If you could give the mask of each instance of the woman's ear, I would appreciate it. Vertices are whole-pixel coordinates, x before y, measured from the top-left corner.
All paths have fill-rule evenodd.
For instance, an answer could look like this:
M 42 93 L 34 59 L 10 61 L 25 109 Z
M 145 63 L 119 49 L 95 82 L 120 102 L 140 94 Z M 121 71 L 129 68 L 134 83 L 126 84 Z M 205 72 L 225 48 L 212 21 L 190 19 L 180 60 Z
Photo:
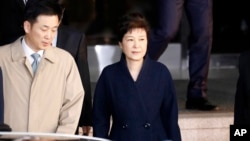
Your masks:
M 118 42 L 120 48 L 122 49 L 123 47 L 122 48 L 122 43 L 120 42 Z

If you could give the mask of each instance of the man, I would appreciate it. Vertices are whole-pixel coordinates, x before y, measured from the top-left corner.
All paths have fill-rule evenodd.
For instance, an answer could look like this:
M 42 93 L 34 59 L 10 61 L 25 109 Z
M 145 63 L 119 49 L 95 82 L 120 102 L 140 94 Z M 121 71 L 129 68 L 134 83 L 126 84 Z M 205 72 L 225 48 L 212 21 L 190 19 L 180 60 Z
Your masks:
M 158 60 L 167 47 L 169 42 L 173 39 L 178 29 L 181 18 L 182 12 L 185 9 L 188 20 L 190 24 L 191 33 L 189 39 L 189 74 L 190 80 L 188 86 L 186 106 L 186 109 L 193 109 L 205 111 L 218 110 L 218 106 L 211 104 L 207 99 L 207 80 L 209 67 L 210 55 L 212 44 L 212 30 L 213 26 L 212 21 L 212 0 L 159 0 L 155 1 L 152 1 L 153 12 L 155 12 L 151 17 L 154 22 L 152 25 L 152 31 L 149 42 L 148 55 L 153 59 Z
M 53 46 L 61 48 L 69 52 L 74 58 L 76 62 L 81 78 L 85 93 L 83 105 L 81 114 L 78 127 L 82 127 L 83 135 L 88 135 L 90 131 L 92 123 L 92 97 L 91 92 L 90 77 L 87 56 L 87 45 L 86 36 L 82 33 L 66 26 L 62 26 L 62 22 L 58 29 L 57 35 L 53 41 Z M 24 0 L 8 0 L 3 2 L 0 9 L 0 18 L 3 22 L 0 22 L 0 45 L 13 42 L 20 36 L 24 34 L 23 27 L 23 16 L 25 5 Z M 63 4 L 60 0 L 58 4 Z M 78 134 L 78 130 L 76 133 Z
M 13 43 L 0 47 L 0 67 L 2 67 L 4 88 L 4 120 L 6 124 L 10 125 L 12 131 L 29 132 L 65 133 L 70 134 L 74 134 L 80 117 L 84 93 L 79 73 L 73 57 L 67 52 L 59 48 L 53 47 L 51 45 L 60 23 L 62 11 L 60 5 L 56 2 L 52 0 L 28 0 L 25 10 L 23 28 L 24 26 L 25 35 L 19 38 Z

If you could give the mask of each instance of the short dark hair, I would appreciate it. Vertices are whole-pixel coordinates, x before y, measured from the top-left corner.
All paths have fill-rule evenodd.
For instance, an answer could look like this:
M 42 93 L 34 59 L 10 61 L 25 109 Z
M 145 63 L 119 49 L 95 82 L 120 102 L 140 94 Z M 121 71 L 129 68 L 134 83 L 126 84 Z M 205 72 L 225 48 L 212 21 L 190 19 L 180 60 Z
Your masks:
M 34 23 L 39 15 L 57 15 L 59 20 L 60 21 L 62 17 L 62 9 L 58 2 L 58 0 L 28 0 L 28 2 L 26 3 L 24 15 L 24 21 L 29 21 L 30 23 Z
M 148 38 L 149 32 L 149 25 L 145 17 L 139 12 L 130 12 L 121 17 L 118 21 L 117 32 L 116 30 L 117 37 L 119 42 L 121 42 L 124 35 L 130 30 L 134 28 L 141 28 L 145 29 L 147 36 Z

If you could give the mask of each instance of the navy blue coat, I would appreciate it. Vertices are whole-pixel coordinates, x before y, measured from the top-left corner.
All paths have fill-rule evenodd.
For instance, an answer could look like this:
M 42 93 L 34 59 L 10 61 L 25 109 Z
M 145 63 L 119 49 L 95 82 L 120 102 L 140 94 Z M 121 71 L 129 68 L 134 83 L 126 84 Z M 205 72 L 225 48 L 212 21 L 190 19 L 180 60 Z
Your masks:
M 181 141 L 180 130 L 178 124 L 178 110 L 175 90 L 170 72 L 163 64 L 150 60 L 147 56 L 140 73 L 136 81 L 133 80 L 126 65 L 125 57 L 122 56 L 121 60 L 117 63 L 107 66 L 103 71 L 97 83 L 94 96 L 93 111 L 93 126 L 94 136 L 97 137 L 106 138 L 117 141 L 160 141 L 168 139 L 175 141 Z

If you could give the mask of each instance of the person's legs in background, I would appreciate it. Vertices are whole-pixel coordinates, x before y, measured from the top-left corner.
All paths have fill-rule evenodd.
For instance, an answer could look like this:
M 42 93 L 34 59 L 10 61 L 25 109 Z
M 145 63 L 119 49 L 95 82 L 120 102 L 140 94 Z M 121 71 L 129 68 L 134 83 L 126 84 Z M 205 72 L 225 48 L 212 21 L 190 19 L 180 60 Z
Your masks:
M 188 20 L 190 24 L 191 28 L 191 34 L 189 42 L 189 71 L 190 79 L 188 87 L 186 107 L 187 109 L 210 110 L 214 110 L 218 108 L 217 106 L 210 104 L 207 100 L 207 81 L 209 66 L 210 55 L 212 44 L 212 30 L 213 26 L 212 21 L 212 0 L 159 0 L 152 6 L 156 8 L 152 10 L 155 12 L 153 18 L 149 21 L 156 21 L 151 24 L 152 30 L 149 39 L 148 53 L 149 57 L 157 61 L 159 58 L 167 48 L 168 44 L 175 36 L 178 29 L 184 8 L 185 8 Z
M 151 17 L 150 21 L 152 22 L 151 25 L 151 29 L 152 29 L 150 34 L 148 48 L 148 54 L 151 59 L 158 60 L 159 58 L 163 53 L 166 49 L 169 43 L 174 37 L 178 29 L 180 21 L 181 14 L 179 13 L 182 13 L 182 8 L 177 8 L 176 5 L 176 0 L 163 0 L 159 0 L 152 3 L 151 2 L 152 7 L 154 7 L 151 11 L 153 14 L 148 17 Z M 178 1 L 184 1 L 182 0 L 177 0 Z
M 207 81 L 209 66 L 210 56 L 212 44 L 212 30 L 213 26 L 212 19 L 212 0 L 186 0 L 185 6 L 187 17 L 189 21 L 191 30 L 189 44 L 189 74 L 190 80 L 188 85 L 188 89 L 186 107 L 188 109 L 209 110 L 213 110 L 218 108 L 217 106 L 210 104 L 207 100 Z

